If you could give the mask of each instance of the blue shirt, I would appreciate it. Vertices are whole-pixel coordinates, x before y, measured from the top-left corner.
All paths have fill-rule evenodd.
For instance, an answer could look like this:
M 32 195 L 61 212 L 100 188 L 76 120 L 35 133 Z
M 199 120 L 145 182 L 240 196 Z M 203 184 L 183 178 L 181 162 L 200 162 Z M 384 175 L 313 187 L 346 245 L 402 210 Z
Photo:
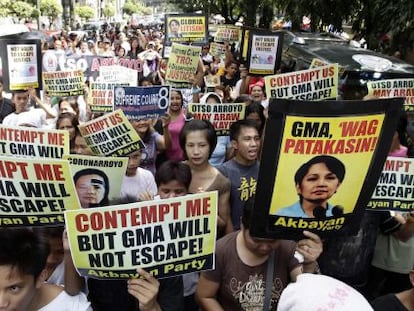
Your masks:
M 305 213 L 301 206 L 300 202 L 298 200 L 297 202 L 287 207 L 281 209 L 276 212 L 276 215 L 281 216 L 295 217 L 308 218 L 312 218 Z M 327 217 L 332 217 L 332 211 L 333 207 L 332 205 L 328 203 L 328 208 L 326 214 Z

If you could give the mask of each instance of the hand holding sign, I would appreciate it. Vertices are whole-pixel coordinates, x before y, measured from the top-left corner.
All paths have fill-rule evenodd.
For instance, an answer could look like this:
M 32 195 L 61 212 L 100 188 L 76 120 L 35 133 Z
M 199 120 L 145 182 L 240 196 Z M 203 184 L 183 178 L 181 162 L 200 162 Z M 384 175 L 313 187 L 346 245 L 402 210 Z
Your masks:
M 133 296 L 139 301 L 139 310 L 145 311 L 148 310 L 162 310 L 156 301 L 160 285 L 158 280 L 149 273 L 142 268 L 138 268 L 137 271 L 142 278 L 128 280 L 128 292 Z

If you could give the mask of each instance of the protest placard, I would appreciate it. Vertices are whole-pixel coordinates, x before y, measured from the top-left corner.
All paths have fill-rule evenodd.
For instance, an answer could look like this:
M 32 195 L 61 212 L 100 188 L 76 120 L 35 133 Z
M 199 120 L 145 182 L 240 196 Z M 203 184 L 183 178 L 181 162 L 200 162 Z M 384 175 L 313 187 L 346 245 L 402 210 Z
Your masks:
M 83 70 L 75 70 L 73 71 L 64 71 L 46 72 L 42 72 L 42 76 L 45 90 L 48 96 L 57 96 L 61 97 L 72 96 L 78 96 L 84 94 L 84 89 Z
M 245 103 L 226 103 L 212 104 L 190 103 L 188 107 L 188 111 L 192 114 L 195 119 L 203 120 L 207 120 L 211 122 L 215 128 L 217 136 L 222 136 L 229 135 L 229 131 L 230 125 L 234 122 L 238 120 L 244 119 L 245 115 Z
M 20 90 L 30 88 L 42 88 L 41 73 L 41 51 L 40 40 L 6 39 L 4 40 L 0 40 L 0 55 L 2 63 L 3 77 L 3 83 L 5 91 Z
M 235 25 L 227 24 L 221 24 L 223 25 L 218 25 L 217 28 L 216 32 L 214 36 L 214 42 L 227 42 L 231 43 L 238 42 L 240 41 L 241 33 L 241 27 Z
M 311 69 L 276 75 L 268 76 L 265 77 L 265 82 L 266 94 L 268 98 L 281 98 L 303 100 L 314 100 L 335 99 L 337 95 L 338 79 L 338 64 L 331 64 L 326 66 L 318 67 Z
M 194 46 L 190 46 L 186 45 L 173 43 L 171 52 L 169 60 L 167 66 L 165 79 L 167 85 L 178 88 L 191 87 L 193 79 L 198 67 L 200 61 L 200 57 L 201 47 Z
M 114 109 L 121 109 L 128 118 L 130 120 L 140 120 L 144 119 L 157 118 L 167 113 L 170 99 L 170 86 L 149 86 L 147 87 L 116 87 L 115 89 L 113 101 L 114 101 Z
M 206 192 L 163 200 L 149 201 L 101 208 L 87 209 L 78 212 L 72 211 L 66 211 L 65 217 L 72 256 L 75 265 L 80 275 L 101 279 L 126 279 L 138 277 L 136 268 L 140 267 L 145 269 L 158 279 L 175 276 L 191 272 L 197 272 L 214 268 L 214 256 L 216 233 L 217 205 L 217 192 Z
M 80 132 L 88 146 L 95 155 L 106 156 L 112 155 L 115 156 L 125 156 L 133 152 L 141 149 L 145 147 L 137 132 L 135 130 L 122 111 L 119 109 L 111 113 L 108 113 L 102 116 L 79 125 Z
M 83 208 L 89 207 L 94 204 L 103 206 L 115 201 L 119 201 L 122 183 L 127 167 L 128 161 L 128 157 L 105 157 L 76 155 L 65 155 L 64 159 L 68 160 L 70 165 L 71 171 L 74 177 L 75 188 L 78 190 L 82 190 L 82 186 L 80 181 L 80 177 L 89 175 L 90 176 L 97 175 L 101 176 L 104 184 L 104 192 L 101 199 L 101 202 L 91 202 L 90 194 L 86 194 L 86 199 L 82 198 L 82 193 L 78 192 L 80 202 Z
M 143 67 L 143 63 L 141 59 L 118 58 L 114 57 L 107 57 L 92 55 L 76 55 L 78 54 L 66 55 L 53 50 L 48 50 L 43 54 L 42 63 L 42 68 L 43 72 L 65 71 L 80 70 L 83 72 L 85 81 L 95 81 L 99 75 L 100 70 L 102 67 L 118 65 L 131 69 L 135 71 L 138 79 L 142 76 Z
M 309 67 L 309 69 L 313 69 L 313 68 L 325 66 L 331 64 L 329 63 L 317 58 L 313 58 L 311 63 Z M 338 64 L 338 72 L 339 78 L 342 76 L 345 71 L 345 67 Z
M 208 43 L 208 33 L 207 29 L 208 25 L 208 20 L 206 14 L 165 14 L 165 41 L 167 45 L 176 42 L 199 42 Z
M 280 64 L 283 40 L 283 36 L 281 33 L 260 31 L 258 30 L 249 30 L 248 51 L 247 57 L 248 61 L 248 69 L 250 74 L 268 75 L 275 74 Z
M 51 158 L 55 159 L 62 158 L 63 154 L 68 154 L 70 148 L 69 135 L 68 131 L 60 130 L 50 130 L 26 127 L 7 127 L 0 124 L 0 155 L 19 156 L 42 158 Z
M 96 80 L 100 82 L 117 82 L 120 84 L 124 84 L 130 86 L 137 86 L 138 82 L 137 78 L 138 78 L 137 72 L 136 70 L 119 65 L 112 65 L 110 66 L 100 66 L 99 71 L 99 75 Z
M 21 158 L 0 156 L 0 227 L 11 226 L 9 227 L 30 226 L 47 226 L 62 225 L 64 222 L 63 212 L 66 210 L 79 209 L 80 205 L 74 186 L 68 161 L 60 159 L 43 159 Z
M 391 80 L 367 81 L 368 94 L 380 98 L 405 97 L 405 108 L 408 110 L 414 110 L 414 79 L 389 79 Z
M 266 123 L 265 134 L 256 193 L 255 207 L 252 218 L 256 221 L 250 225 L 253 236 L 281 237 L 291 239 L 300 239 L 304 230 L 310 230 L 322 236 L 346 232 L 353 234 L 358 229 L 362 214 L 371 197 L 385 161 L 398 121 L 404 99 L 398 98 L 369 101 L 322 101 L 315 105 L 302 101 L 271 99 L 269 106 L 269 117 Z M 324 180 L 323 186 L 318 186 Z
M 367 206 L 367 210 L 390 210 L 408 212 L 414 211 L 414 159 L 397 157 L 388 157 L 385 163 L 383 170 L 373 193 L 372 197 Z
M 128 86 L 128 83 L 110 82 L 97 82 L 91 81 L 89 86 L 90 90 L 90 94 L 88 96 L 88 102 L 91 112 L 96 113 L 107 112 L 111 112 L 114 110 L 114 106 L 113 102 L 114 98 L 114 88 L 117 86 Z
M 223 44 L 215 42 L 211 42 L 213 43 L 210 43 L 210 48 L 209 53 L 216 58 L 221 59 L 225 59 L 226 50 L 226 46 Z

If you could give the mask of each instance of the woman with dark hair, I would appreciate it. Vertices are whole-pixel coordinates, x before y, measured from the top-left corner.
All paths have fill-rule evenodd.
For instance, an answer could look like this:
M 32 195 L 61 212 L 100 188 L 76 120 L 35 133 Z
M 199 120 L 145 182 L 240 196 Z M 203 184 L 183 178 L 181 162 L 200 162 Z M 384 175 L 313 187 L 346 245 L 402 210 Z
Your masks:
M 275 214 L 282 216 L 309 218 L 319 218 L 330 217 L 335 215 L 339 215 L 343 213 L 343 208 L 329 204 L 328 200 L 334 195 L 344 179 L 345 175 L 345 166 L 341 161 L 334 157 L 326 155 L 320 155 L 314 157 L 299 167 L 295 174 L 294 178 L 296 190 L 299 197 L 299 201 L 290 206 L 281 209 Z
M 209 121 L 203 120 L 191 120 L 184 126 L 180 135 L 180 142 L 181 148 L 185 151 L 185 155 L 187 159 L 186 163 L 190 166 L 192 174 L 192 178 L 189 190 L 190 193 L 196 193 L 200 191 L 208 191 L 217 190 L 219 195 L 218 200 L 218 228 L 221 234 L 225 234 L 233 232 L 233 228 L 230 215 L 230 181 L 224 176 L 213 166 L 209 163 L 209 159 L 215 148 L 217 141 L 217 137 L 213 126 Z
M 67 113 L 61 113 L 58 117 L 56 121 L 56 129 L 61 130 L 66 130 L 69 132 L 70 150 L 70 154 L 75 153 L 75 140 L 76 136 L 79 131 L 78 127 L 79 123 L 77 116 L 71 113 L 65 112 Z
M 131 50 L 127 53 L 127 57 L 130 59 L 136 59 L 138 58 L 138 54 L 144 51 L 140 43 L 140 39 L 137 37 L 132 37 L 130 40 Z
M 258 126 L 260 135 L 262 134 L 265 124 L 266 118 L 264 114 L 264 107 L 258 102 L 252 102 L 252 103 L 246 106 L 245 115 L 245 119 L 250 119 L 256 122 Z
M 103 171 L 97 169 L 91 168 L 83 169 L 75 173 L 74 178 L 75 187 L 79 198 L 80 203 L 82 208 L 88 208 L 105 206 L 109 205 L 109 180 L 107 176 Z

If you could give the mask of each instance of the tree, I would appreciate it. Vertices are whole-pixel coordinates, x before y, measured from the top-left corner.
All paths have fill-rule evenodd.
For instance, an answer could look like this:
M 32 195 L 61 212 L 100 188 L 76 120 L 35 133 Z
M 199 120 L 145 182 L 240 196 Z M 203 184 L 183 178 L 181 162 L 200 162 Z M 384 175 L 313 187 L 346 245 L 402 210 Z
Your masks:
M 28 19 L 29 18 L 32 16 L 32 13 L 35 8 L 32 4 L 27 3 L 23 1 L 12 1 L 10 4 L 10 11 L 11 15 L 14 15 L 20 18 Z
M 56 0 L 40 0 L 40 9 L 43 16 L 48 16 L 51 23 L 60 15 L 62 14 L 63 10 L 61 3 Z
M 84 20 L 88 20 L 94 17 L 95 13 L 95 9 L 89 6 L 75 6 L 75 14 Z
M 11 1 L 9 0 L 0 0 L 0 17 L 6 17 L 11 15 L 10 6 Z
M 112 17 L 115 15 L 115 8 L 113 4 L 114 3 L 107 3 L 103 9 L 102 11 L 103 15 L 107 18 Z
M 127 0 L 124 5 L 123 8 L 123 12 L 128 15 L 136 14 L 141 15 L 147 15 L 151 14 L 152 10 L 151 8 L 147 7 L 139 1 Z

